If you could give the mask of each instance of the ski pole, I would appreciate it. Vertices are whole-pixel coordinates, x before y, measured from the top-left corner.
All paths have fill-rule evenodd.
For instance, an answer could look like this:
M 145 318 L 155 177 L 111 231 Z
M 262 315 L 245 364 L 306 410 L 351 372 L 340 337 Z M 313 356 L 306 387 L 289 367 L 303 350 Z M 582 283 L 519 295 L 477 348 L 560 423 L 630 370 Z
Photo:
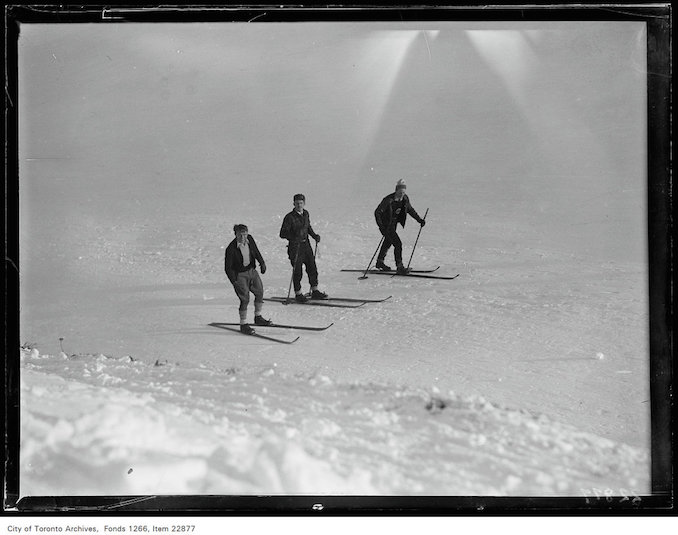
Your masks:
M 413 247 L 412 253 L 408 262 L 407 268 L 411 267 L 410 266 L 411 261 L 414 254 L 414 251 L 416 247 L 423 225 L 421 225 L 419 231 Z M 429 210 L 427 207 L 423 220 L 425 221 Z
M 381 239 L 378 246 L 373 255 L 367 267 L 362 276 L 358 277 L 358 279 L 363 280 L 368 278 L 366 274 L 368 271 L 371 265 L 374 258 L 381 247 L 382 244 L 386 236 L 382 235 Z
M 293 265 L 293 269 L 288 290 L 288 293 L 285 301 L 284 304 L 289 304 L 289 300 L 294 276 L 294 271 L 295 271 L 299 253 L 300 245 L 297 248 Z

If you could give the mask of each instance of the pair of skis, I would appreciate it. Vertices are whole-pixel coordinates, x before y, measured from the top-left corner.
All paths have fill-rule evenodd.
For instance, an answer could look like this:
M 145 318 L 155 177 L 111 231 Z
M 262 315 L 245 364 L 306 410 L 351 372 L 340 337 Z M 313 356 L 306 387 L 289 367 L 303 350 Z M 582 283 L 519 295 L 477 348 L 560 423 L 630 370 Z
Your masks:
M 316 299 L 308 299 L 305 303 L 300 303 L 293 299 L 289 300 L 285 297 L 274 297 L 268 298 L 265 300 L 276 302 L 283 304 L 294 304 L 324 306 L 332 307 L 355 308 L 362 306 L 369 302 L 384 302 L 393 296 L 389 296 L 383 299 L 336 298 Z M 324 331 L 330 328 L 334 323 L 321 327 L 270 323 L 270 325 L 256 325 L 253 327 L 264 327 L 312 331 Z M 255 331 L 254 333 L 247 335 L 275 342 L 286 344 L 292 344 L 298 340 L 299 336 L 291 340 L 287 340 L 262 334 Z M 224 323 L 215 322 L 208 324 L 211 326 L 243 334 L 239 328 L 240 323 Z
M 294 297 L 286 298 L 288 297 L 273 296 L 264 300 L 286 304 L 319 306 L 339 308 L 358 308 L 363 306 L 368 303 L 380 303 L 386 301 L 392 297 L 392 295 L 382 299 L 352 298 L 330 297 L 322 299 L 314 299 L 306 296 L 307 300 L 304 302 L 297 302 Z
M 348 298 L 336 298 L 330 297 L 323 299 L 313 299 L 308 296 L 306 302 L 298 302 L 294 298 L 275 296 L 264 300 L 286 304 L 306 305 L 345 308 L 359 308 L 368 303 L 380 303 L 392 298 L 392 295 L 382 299 Z M 369 269 L 367 273 L 379 275 L 426 278 L 445 280 L 452 280 L 457 278 L 459 274 L 452 276 L 444 276 L 432 275 L 440 266 L 427 270 L 412 270 L 406 274 L 400 274 L 393 270 Z M 262 327 L 316 331 L 323 331 L 331 327 L 333 323 L 324 327 L 315 327 L 295 325 L 277 324 L 273 323 Z M 248 335 L 275 342 L 286 344 L 292 344 L 298 340 L 299 336 L 291 340 L 286 340 L 254 332 Z M 238 323 L 210 323 L 211 326 L 243 334 L 240 330 Z M 366 272 L 359 269 L 342 269 L 341 272 Z
M 435 268 L 426 270 L 412 270 L 405 274 L 398 273 L 394 270 L 368 269 L 366 273 L 378 275 L 389 275 L 393 277 L 397 276 L 402 277 L 410 277 L 445 280 L 452 280 L 457 278 L 459 274 L 452 276 L 448 276 L 432 275 L 432 273 L 438 270 L 440 266 Z M 365 273 L 365 270 L 359 269 L 342 269 L 341 272 L 356 272 Z
M 211 326 L 254 337 L 270 341 L 286 344 L 292 344 L 300 338 L 299 336 L 291 340 L 287 340 L 258 333 L 256 331 L 250 334 L 242 333 L 239 327 L 240 323 L 223 323 L 215 322 L 208 324 Z M 261 326 L 256 324 L 255 327 L 264 327 L 301 330 L 314 331 L 323 331 L 328 329 L 334 324 L 332 323 L 323 327 L 316 327 L 295 325 L 279 324 L 272 323 L 269 325 Z
M 306 302 L 300 303 L 295 300 L 284 297 L 276 297 L 266 298 L 266 300 L 286 304 L 311 305 L 331 307 L 352 308 L 358 308 L 370 302 L 375 303 L 383 302 L 391 298 L 391 296 L 381 299 L 339 298 L 312 299 L 308 298 Z M 314 331 L 318 332 L 329 329 L 334 323 L 321 327 L 281 324 L 272 323 L 268 325 L 255 325 L 255 327 L 264 327 L 299 330 Z M 287 340 L 262 334 L 255 332 L 247 335 L 270 341 L 286 344 L 291 344 L 297 341 L 299 336 L 291 340 Z M 215 322 L 208 325 L 242 334 L 239 328 L 240 323 L 221 323 Z

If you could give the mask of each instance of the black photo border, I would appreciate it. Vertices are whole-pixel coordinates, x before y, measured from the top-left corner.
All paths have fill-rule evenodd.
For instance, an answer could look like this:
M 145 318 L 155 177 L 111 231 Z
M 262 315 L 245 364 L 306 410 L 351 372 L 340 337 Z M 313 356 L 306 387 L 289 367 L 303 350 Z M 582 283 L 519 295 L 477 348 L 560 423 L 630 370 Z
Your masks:
M 138 5 L 73 5 L 5 6 L 5 192 L 2 214 L 4 235 L 3 302 L 5 364 L 3 368 L 5 441 L 5 456 L 3 466 L 3 512 L 12 511 L 14 515 L 71 514 L 90 516 L 118 514 L 133 515 L 310 515 L 533 515 L 556 514 L 599 515 L 665 515 L 674 513 L 674 456 L 673 427 L 676 412 L 673 404 L 674 354 L 673 340 L 675 269 L 673 249 L 672 154 L 671 134 L 672 16 L 670 3 L 486 5 L 396 5 L 374 2 L 367 4 L 316 5 L 244 4 L 142 6 Z M 247 22 L 255 19 L 259 22 L 456 21 L 644 21 L 647 26 L 647 132 L 649 301 L 651 414 L 651 471 L 652 493 L 638 502 L 577 497 L 562 498 L 467 496 L 389 497 L 359 496 L 160 496 L 19 497 L 19 382 L 19 273 L 18 84 L 17 79 L 19 26 L 30 23 L 90 23 L 109 24 L 149 22 Z

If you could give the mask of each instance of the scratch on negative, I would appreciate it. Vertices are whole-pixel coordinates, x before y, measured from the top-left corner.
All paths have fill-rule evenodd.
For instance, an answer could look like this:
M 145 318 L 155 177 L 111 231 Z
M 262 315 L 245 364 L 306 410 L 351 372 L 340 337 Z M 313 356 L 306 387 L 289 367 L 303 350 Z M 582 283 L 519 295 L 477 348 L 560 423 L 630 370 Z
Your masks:
M 423 35 L 425 40 L 428 51 L 430 61 L 431 60 L 432 60 L 431 52 L 430 48 L 426 34 L 426 31 L 423 31 Z
M 266 11 L 265 13 L 260 14 L 256 16 L 249 20 L 248 19 L 248 23 L 251 22 L 252 22 L 257 19 L 266 15 L 267 15 Z
M 8 262 L 14 269 L 18 274 L 19 270 L 15 263 L 11 258 L 7 257 L 6 258 L 6 262 Z
M 13 109 L 14 107 L 14 105 L 11 97 L 9 93 L 9 90 L 6 84 L 5 87 L 5 92 L 10 104 Z

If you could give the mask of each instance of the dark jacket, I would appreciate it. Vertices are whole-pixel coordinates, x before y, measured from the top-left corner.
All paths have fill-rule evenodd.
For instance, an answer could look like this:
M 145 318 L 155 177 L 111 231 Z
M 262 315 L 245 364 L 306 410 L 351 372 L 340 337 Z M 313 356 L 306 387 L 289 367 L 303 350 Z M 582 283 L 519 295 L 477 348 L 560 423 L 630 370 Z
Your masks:
M 384 197 L 374 212 L 376 221 L 379 228 L 384 230 L 390 228 L 395 228 L 399 222 L 404 228 L 407 214 L 409 214 L 420 223 L 423 221 L 411 205 L 408 197 L 406 193 L 401 201 L 395 201 L 395 192 Z
M 250 250 L 250 263 L 247 267 L 243 265 L 243 258 L 242 254 L 237 246 L 237 239 L 234 239 L 227 247 L 225 253 L 225 271 L 231 283 L 235 283 L 239 272 L 246 271 L 252 268 L 256 268 L 256 261 L 258 261 L 260 266 L 265 264 L 265 263 L 253 237 L 248 234 L 248 242 Z
M 285 215 L 280 231 L 280 237 L 289 240 L 289 244 L 298 243 L 302 243 L 308 241 L 309 235 L 316 239 L 318 235 L 313 230 L 310 223 L 310 217 L 308 211 L 304 209 L 301 215 L 294 210 Z

